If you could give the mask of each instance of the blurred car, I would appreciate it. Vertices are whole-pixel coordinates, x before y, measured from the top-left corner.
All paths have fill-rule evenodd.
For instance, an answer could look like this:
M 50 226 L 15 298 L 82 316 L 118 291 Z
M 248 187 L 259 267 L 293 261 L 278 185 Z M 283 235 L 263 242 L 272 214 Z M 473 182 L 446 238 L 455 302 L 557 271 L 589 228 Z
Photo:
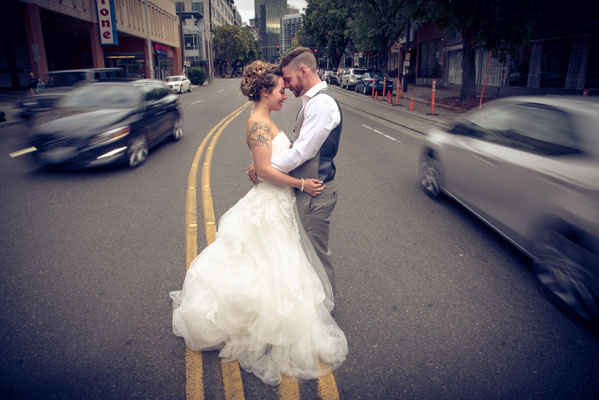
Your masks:
M 178 76 L 170 76 L 165 79 L 171 91 L 175 91 L 179 93 L 188 92 L 192 91 L 191 87 L 191 83 L 189 79 L 184 75 Z
M 89 68 L 85 69 L 79 69 L 51 71 L 47 73 L 48 79 L 42 92 L 28 97 L 20 103 L 21 110 L 20 115 L 22 119 L 28 119 L 36 113 L 46 111 L 52 109 L 61 97 L 78 85 L 86 83 L 104 80 L 123 79 L 123 72 L 121 68 Z
M 531 97 L 497 99 L 478 110 L 467 113 L 446 126 L 433 128 L 427 135 L 420 166 L 420 183 L 425 192 L 432 197 L 438 197 L 443 193 L 456 200 L 506 238 L 533 260 L 536 275 L 557 299 L 587 320 L 596 320 L 599 315 L 599 103 L 597 98 Z
M 327 84 L 332 85 L 339 85 L 339 82 L 337 74 L 333 72 L 330 73 L 332 74 L 327 75 L 325 79 Z
M 393 80 L 390 79 L 381 74 L 364 73 L 361 78 L 355 85 L 355 91 L 362 93 L 366 95 L 371 95 L 373 92 L 373 82 L 374 84 L 374 91 L 380 94 L 383 94 L 383 88 L 386 92 L 390 91 L 393 92 Z
M 55 109 L 39 115 L 31 133 L 31 145 L 37 150 L 32 154 L 39 165 L 55 165 L 71 168 L 103 166 L 107 164 L 125 162 L 131 167 L 136 167 L 145 161 L 148 156 L 149 149 L 169 137 L 178 141 L 183 134 L 182 125 L 182 117 L 176 95 L 169 93 L 169 88 L 164 82 L 157 80 L 138 80 L 127 82 L 101 82 L 85 85 L 74 90 L 60 100 Z
M 343 88 L 349 89 L 353 88 L 360 79 L 363 74 L 367 72 L 367 69 L 354 68 L 350 68 L 346 73 L 344 73 L 340 80 L 340 86 Z
M 326 82 L 329 75 L 333 74 L 333 71 L 329 70 L 322 71 L 322 69 L 319 73 L 319 76 L 321 80 Z

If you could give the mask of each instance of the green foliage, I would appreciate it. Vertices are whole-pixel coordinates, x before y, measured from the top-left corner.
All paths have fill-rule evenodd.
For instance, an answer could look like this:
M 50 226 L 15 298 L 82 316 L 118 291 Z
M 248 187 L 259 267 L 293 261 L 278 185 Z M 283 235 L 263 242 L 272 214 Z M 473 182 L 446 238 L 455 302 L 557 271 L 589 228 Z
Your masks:
M 355 14 L 350 24 L 351 36 L 357 51 L 375 51 L 385 55 L 389 49 L 405 30 L 409 15 L 404 5 L 404 0 L 367 0 L 367 1 L 355 1 Z
M 215 57 L 229 62 L 230 65 L 245 65 L 250 62 L 262 57 L 258 44 L 248 29 L 232 25 L 217 26 L 214 30 L 214 45 Z
M 204 82 L 206 77 L 206 72 L 203 68 L 195 67 L 193 68 L 189 68 L 187 71 L 187 75 L 190 81 L 195 85 L 203 85 Z
M 305 15 L 302 21 L 302 28 L 298 37 L 298 44 L 306 47 L 324 49 L 325 54 L 331 61 L 334 66 L 338 65 L 350 38 L 350 32 L 348 24 L 351 20 L 353 7 L 352 3 L 345 0 L 308 0 Z

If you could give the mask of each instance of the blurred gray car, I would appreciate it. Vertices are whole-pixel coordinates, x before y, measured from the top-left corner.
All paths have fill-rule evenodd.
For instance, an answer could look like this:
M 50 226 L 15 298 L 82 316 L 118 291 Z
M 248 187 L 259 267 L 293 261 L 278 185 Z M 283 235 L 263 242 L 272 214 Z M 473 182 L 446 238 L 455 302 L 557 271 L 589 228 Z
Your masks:
M 496 100 L 481 108 L 465 114 L 446 126 L 435 127 L 428 133 L 420 162 L 420 185 L 428 195 L 436 199 L 444 193 L 457 201 L 532 258 L 537 276 L 554 295 L 579 315 L 588 320 L 597 320 L 599 312 L 599 99 L 587 97 L 570 98 L 553 96 L 539 97 L 516 97 Z

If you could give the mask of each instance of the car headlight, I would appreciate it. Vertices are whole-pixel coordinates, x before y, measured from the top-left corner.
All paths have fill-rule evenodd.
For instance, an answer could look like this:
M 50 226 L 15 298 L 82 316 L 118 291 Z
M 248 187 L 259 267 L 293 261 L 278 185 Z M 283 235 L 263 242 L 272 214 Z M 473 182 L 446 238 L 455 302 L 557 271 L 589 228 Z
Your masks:
M 89 147 L 94 147 L 108 144 L 118 140 L 125 136 L 127 136 L 130 132 L 130 126 L 124 126 L 107 131 L 99 134 L 94 137 L 91 141 Z

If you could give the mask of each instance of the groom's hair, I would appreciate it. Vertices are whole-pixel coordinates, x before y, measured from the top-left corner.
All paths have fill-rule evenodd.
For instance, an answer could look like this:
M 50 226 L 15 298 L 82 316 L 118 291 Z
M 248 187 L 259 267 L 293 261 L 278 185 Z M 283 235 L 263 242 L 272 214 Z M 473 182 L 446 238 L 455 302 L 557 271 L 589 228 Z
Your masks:
M 311 50 L 311 49 L 304 47 L 297 47 L 286 54 L 281 60 L 280 64 L 281 68 L 289 66 L 289 65 L 294 68 L 299 68 L 300 65 L 304 65 L 310 69 L 313 73 L 317 73 L 316 63 L 316 59 Z

